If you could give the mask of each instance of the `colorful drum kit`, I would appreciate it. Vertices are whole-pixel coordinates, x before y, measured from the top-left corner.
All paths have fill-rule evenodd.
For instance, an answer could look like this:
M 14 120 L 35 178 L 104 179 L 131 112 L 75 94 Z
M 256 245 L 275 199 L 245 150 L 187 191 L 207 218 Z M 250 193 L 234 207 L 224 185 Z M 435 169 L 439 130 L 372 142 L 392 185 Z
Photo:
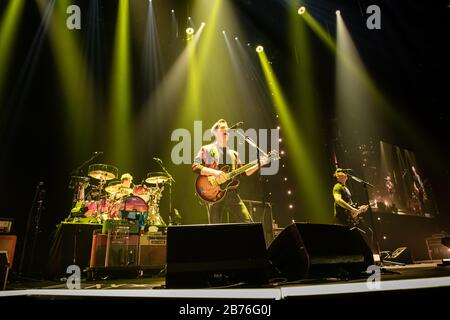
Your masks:
M 88 177 L 72 177 L 70 187 L 75 190 L 74 205 L 71 212 L 91 218 L 91 221 L 95 221 L 101 223 L 107 220 L 116 219 L 128 219 L 134 215 L 145 216 L 145 225 L 166 226 L 159 212 L 159 205 L 164 189 L 165 184 L 169 182 L 169 178 L 164 172 L 149 172 L 143 184 L 132 186 L 122 183 L 118 178 L 118 169 L 114 166 L 103 164 L 94 164 L 89 166 L 88 173 Z M 91 178 L 95 181 L 89 182 Z

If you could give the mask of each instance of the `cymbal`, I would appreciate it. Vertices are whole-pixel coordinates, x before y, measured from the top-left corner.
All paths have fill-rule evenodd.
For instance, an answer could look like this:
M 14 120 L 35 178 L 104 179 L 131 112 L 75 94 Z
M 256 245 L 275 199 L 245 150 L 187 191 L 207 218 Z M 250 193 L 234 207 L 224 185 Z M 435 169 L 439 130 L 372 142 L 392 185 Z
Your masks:
M 133 191 L 133 189 L 125 187 L 123 187 L 120 181 L 112 181 L 105 189 L 105 190 L 107 193 L 115 195 L 120 194 L 127 195 L 132 193 Z
M 88 173 L 89 176 L 98 180 L 111 180 L 117 178 L 118 174 L 118 168 L 114 166 L 103 164 L 93 164 L 89 166 Z
M 161 184 L 166 183 L 169 179 L 169 177 L 163 172 L 151 172 L 147 174 L 147 178 L 145 180 L 146 183 L 151 184 Z

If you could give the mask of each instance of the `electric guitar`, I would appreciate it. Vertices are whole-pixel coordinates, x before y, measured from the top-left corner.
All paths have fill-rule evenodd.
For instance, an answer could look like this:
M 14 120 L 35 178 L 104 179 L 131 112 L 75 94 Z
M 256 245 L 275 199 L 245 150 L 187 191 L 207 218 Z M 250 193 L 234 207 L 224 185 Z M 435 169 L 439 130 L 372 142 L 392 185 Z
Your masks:
M 357 207 L 357 212 L 354 213 L 350 212 L 347 213 L 347 220 L 348 224 L 354 226 L 365 221 L 363 219 L 360 215 L 368 210 L 369 206 L 370 205 L 363 205 L 359 207 Z
M 219 181 L 215 176 L 210 176 L 198 175 L 195 184 L 196 192 L 199 197 L 204 201 L 208 203 L 213 204 L 221 201 L 225 196 L 228 190 L 236 189 L 239 185 L 241 183 L 237 180 L 235 178 L 246 171 L 248 169 L 257 164 L 257 159 L 235 170 L 230 171 L 230 166 L 225 166 L 220 170 L 226 173 L 226 177 L 223 181 Z M 277 151 L 272 151 L 268 154 L 267 163 L 273 160 L 279 160 L 280 158 Z

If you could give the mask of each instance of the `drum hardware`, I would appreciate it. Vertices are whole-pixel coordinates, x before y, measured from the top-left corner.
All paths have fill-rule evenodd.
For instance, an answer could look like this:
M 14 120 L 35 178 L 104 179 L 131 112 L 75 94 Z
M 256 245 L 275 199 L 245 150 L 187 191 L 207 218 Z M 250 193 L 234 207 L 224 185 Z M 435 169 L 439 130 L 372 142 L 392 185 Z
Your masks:
M 103 190 L 103 188 L 106 182 L 107 181 L 115 179 L 118 177 L 118 169 L 117 167 L 105 164 L 93 164 L 89 166 L 88 173 L 89 176 L 97 180 L 99 180 L 99 193 L 101 194 Z
M 118 171 L 117 167 L 109 165 L 103 164 L 93 164 L 89 166 L 88 173 L 89 176 L 98 180 L 103 181 L 107 181 L 111 180 L 116 179 L 118 175 Z
M 133 192 L 133 189 L 125 187 L 122 185 L 121 181 L 117 180 L 113 180 L 109 182 L 105 190 L 108 194 L 112 195 L 114 199 L 117 199 L 130 194 Z
M 174 180 L 172 175 L 168 172 L 164 165 L 162 160 L 158 158 L 154 157 L 153 159 L 155 160 L 164 172 L 163 177 L 167 177 L 169 179 L 165 182 L 168 182 L 169 188 L 169 225 L 170 223 L 171 225 L 174 220 L 181 220 L 181 218 L 178 213 L 178 211 L 177 210 L 175 216 L 173 216 L 172 203 L 172 183 L 175 183 L 175 180 Z
M 145 180 L 146 183 L 151 184 L 165 184 L 168 180 L 169 182 L 169 178 L 165 173 L 161 172 L 151 172 L 147 174 L 147 178 Z

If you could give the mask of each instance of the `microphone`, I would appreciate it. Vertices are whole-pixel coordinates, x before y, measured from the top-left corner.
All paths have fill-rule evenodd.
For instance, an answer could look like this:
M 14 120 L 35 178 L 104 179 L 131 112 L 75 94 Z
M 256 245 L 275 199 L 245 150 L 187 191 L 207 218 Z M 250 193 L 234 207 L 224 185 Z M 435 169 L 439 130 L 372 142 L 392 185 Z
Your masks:
M 94 155 L 98 155 L 103 154 L 103 151 L 96 151 L 95 150 Z
M 235 129 L 240 127 L 245 123 L 242 121 L 240 122 L 239 122 L 235 124 L 230 127 L 229 126 L 229 130 Z

